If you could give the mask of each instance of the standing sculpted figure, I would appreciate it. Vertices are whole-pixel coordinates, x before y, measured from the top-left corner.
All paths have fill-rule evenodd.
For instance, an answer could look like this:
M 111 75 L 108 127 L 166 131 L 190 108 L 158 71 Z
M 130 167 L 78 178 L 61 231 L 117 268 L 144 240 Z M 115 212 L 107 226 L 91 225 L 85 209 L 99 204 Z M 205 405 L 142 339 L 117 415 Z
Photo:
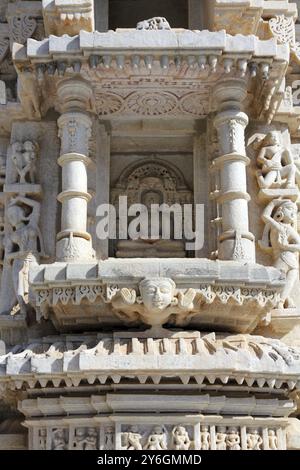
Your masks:
M 217 428 L 216 439 L 216 450 L 226 450 L 226 438 L 227 436 L 226 431 L 226 427 L 219 427 Z
M 270 429 L 268 432 L 268 437 L 269 449 L 272 450 L 278 450 L 278 439 L 274 430 Z
M 210 436 L 209 427 L 207 426 L 202 426 L 201 435 L 201 449 L 204 450 L 209 450 L 210 448 Z
M 233 427 L 228 429 L 230 430 L 229 431 L 226 438 L 226 443 L 228 450 L 241 450 L 240 441 L 240 437 L 237 428 Z
M 84 450 L 85 440 L 85 429 L 83 428 L 79 428 L 75 429 L 75 434 L 73 444 L 73 449 L 76 450 Z
M 47 440 L 47 430 L 43 428 L 39 430 L 38 438 L 39 442 L 39 447 L 38 445 L 39 450 L 46 450 L 47 448 L 47 444 L 46 446 Z
M 30 183 L 35 183 L 36 167 L 36 163 L 38 148 L 38 146 L 35 142 L 27 141 L 23 144 L 17 141 L 11 145 L 11 158 L 14 164 L 18 174 L 18 182 L 22 184 L 26 183 L 27 175 Z
M 281 294 L 281 300 L 279 308 L 295 308 L 295 305 L 290 296 L 295 283 L 299 276 L 299 265 L 300 237 L 294 226 L 298 210 L 297 205 L 291 201 L 278 199 L 271 201 L 263 213 L 262 218 L 266 225 L 260 247 L 271 248 L 274 259 L 274 263 L 275 267 L 283 272 L 286 277 L 286 281 L 285 286 Z
M 295 181 L 297 169 L 296 165 L 295 165 L 293 156 L 290 150 L 282 145 L 280 133 L 277 131 L 273 131 L 268 133 L 266 137 L 262 140 L 261 148 L 258 155 L 257 162 L 261 167 L 261 169 L 257 171 L 257 175 L 258 183 L 261 188 L 285 188 L 287 189 L 296 188 L 296 181 Z
M 190 448 L 191 442 L 187 431 L 184 426 L 177 426 L 172 430 L 173 442 L 172 442 L 174 450 L 187 450 Z
M 164 427 L 165 426 L 155 426 L 152 432 L 153 433 L 149 435 L 147 443 L 145 447 L 146 450 L 167 450 L 167 438 L 166 431 Z
M 30 264 L 38 262 L 39 256 L 44 251 L 41 233 L 39 229 L 38 224 L 40 213 L 40 203 L 22 196 L 12 199 L 7 209 L 7 219 L 10 225 L 10 230 L 5 241 L 5 261 L 12 264 L 13 283 L 17 299 L 20 309 L 20 313 L 26 313 L 26 309 L 27 301 L 26 297 L 28 293 L 28 276 Z
M 261 450 L 261 445 L 263 444 L 263 440 L 261 436 L 259 434 L 257 429 L 254 429 L 252 432 L 247 434 L 247 449 L 250 450 Z
M 140 440 L 141 442 L 142 437 L 138 430 L 137 426 L 131 426 L 128 432 L 126 432 L 122 433 L 122 444 L 126 449 L 127 450 L 142 450 L 142 446 Z

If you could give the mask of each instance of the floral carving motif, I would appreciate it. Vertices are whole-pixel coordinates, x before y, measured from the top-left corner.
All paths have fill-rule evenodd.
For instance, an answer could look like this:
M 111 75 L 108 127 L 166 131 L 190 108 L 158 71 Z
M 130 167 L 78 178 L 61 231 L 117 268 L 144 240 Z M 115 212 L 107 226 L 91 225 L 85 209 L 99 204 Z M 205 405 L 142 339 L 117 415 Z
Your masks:
M 147 92 L 142 91 L 140 92 L 136 92 L 130 95 L 127 100 L 127 105 L 130 111 L 138 115 L 153 116 L 168 114 L 176 108 L 177 104 L 177 99 L 171 93 Z
M 207 114 L 206 104 L 207 102 L 207 97 L 204 95 L 200 93 L 191 93 L 181 99 L 180 106 L 182 110 L 183 111 L 189 114 L 191 114 L 197 116 L 203 116 Z
M 97 111 L 98 115 L 103 116 L 114 114 L 120 111 L 122 107 L 123 103 L 122 98 L 115 94 L 111 94 L 99 93 L 96 96 L 96 101 Z
M 13 41 L 18 42 L 16 43 L 24 44 L 28 38 L 32 36 L 37 26 L 37 22 L 33 17 L 23 14 L 23 15 L 12 17 L 9 22 L 10 27 Z
M 295 30 L 293 17 L 286 17 L 283 15 L 278 15 L 269 20 L 269 25 L 272 32 L 274 36 L 275 36 L 279 43 L 284 44 L 288 43 L 291 44 L 295 43 Z

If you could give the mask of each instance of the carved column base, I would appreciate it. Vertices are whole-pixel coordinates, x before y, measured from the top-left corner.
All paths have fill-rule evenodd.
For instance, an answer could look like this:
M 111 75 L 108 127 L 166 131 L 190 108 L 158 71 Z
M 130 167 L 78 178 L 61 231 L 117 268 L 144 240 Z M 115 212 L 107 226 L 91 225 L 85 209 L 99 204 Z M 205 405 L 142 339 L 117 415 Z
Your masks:
M 57 241 L 56 246 L 56 259 L 60 261 L 72 261 L 76 260 L 85 261 L 91 260 L 95 258 L 95 253 L 92 247 L 92 243 L 91 238 L 88 239 L 73 233 L 71 232 L 68 237 L 64 237 Z

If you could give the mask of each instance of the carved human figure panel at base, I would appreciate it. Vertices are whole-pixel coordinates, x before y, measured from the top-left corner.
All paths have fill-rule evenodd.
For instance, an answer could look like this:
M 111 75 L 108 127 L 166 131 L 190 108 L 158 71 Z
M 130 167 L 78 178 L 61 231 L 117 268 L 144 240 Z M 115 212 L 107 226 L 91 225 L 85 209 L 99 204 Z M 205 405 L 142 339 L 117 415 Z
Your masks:
M 261 167 L 257 172 L 258 185 L 262 188 L 279 188 L 292 189 L 296 188 L 296 174 L 297 170 L 291 150 L 282 144 L 282 137 L 280 132 L 276 131 L 270 131 L 261 144 L 257 160 L 258 165 Z
M 47 448 L 47 430 L 45 429 L 40 429 L 38 435 L 38 446 L 39 450 L 46 450 Z
M 255 429 L 253 430 L 247 434 L 247 449 L 250 450 L 261 450 L 261 447 L 263 443 L 263 440 L 259 433 L 257 429 Z
M 138 22 L 136 28 L 138 30 L 170 30 L 171 28 L 166 18 L 162 17 L 154 17 L 149 19 Z
M 262 249 L 271 249 L 274 261 L 274 266 L 281 271 L 282 271 L 286 278 L 285 286 L 281 294 L 281 300 L 279 308 L 296 308 L 291 296 L 295 283 L 299 277 L 299 265 L 300 237 L 294 226 L 296 220 L 298 209 L 296 204 L 288 200 L 277 199 L 270 202 L 264 211 L 262 218 L 266 225 L 260 245 Z
M 184 426 L 176 426 L 172 431 L 172 444 L 174 449 L 177 450 L 187 450 L 191 447 L 191 443 L 188 432 Z
M 147 440 L 147 445 L 143 448 L 146 450 L 167 450 L 167 432 L 164 426 L 155 426 L 152 431 Z
M 239 433 L 237 428 L 233 427 L 230 427 L 226 439 L 226 445 L 228 450 L 241 450 L 241 444 L 240 446 L 241 441 Z
M 216 437 L 216 450 L 226 450 L 226 437 L 227 439 L 226 427 L 221 427 L 221 426 L 217 428 Z
M 53 429 L 52 438 L 52 449 L 55 450 L 66 450 L 67 448 L 67 443 L 66 443 L 64 430 L 62 428 L 58 428 L 54 430 Z
M 139 283 L 139 291 L 140 295 L 138 295 L 137 290 L 132 288 L 122 288 L 112 300 L 112 304 L 115 312 L 122 319 L 132 322 L 141 321 L 147 325 L 154 327 L 160 327 L 169 321 L 175 324 L 182 324 L 188 320 L 198 308 L 196 293 L 193 289 L 189 289 L 185 292 L 176 292 L 176 285 L 172 279 L 166 278 L 147 278 Z
M 85 439 L 85 445 L 84 449 L 87 450 L 97 450 L 97 442 L 98 434 L 96 429 L 92 427 L 88 427 Z
M 275 430 L 271 429 L 269 429 L 268 432 L 268 445 L 270 450 L 278 450 L 278 439 Z
M 201 435 L 200 433 L 201 439 L 201 449 L 204 450 L 209 450 L 210 448 L 211 437 L 210 436 L 209 427 L 207 426 L 202 426 L 201 431 Z
M 10 228 L 5 240 L 5 262 L 12 265 L 12 270 L 14 289 L 21 313 L 26 313 L 26 309 L 27 301 L 26 297 L 28 293 L 28 276 L 30 264 L 38 262 L 40 254 L 44 253 L 42 236 L 38 225 L 40 213 L 40 203 L 31 199 L 19 196 L 11 200 L 7 208 L 6 215 Z
M 76 429 L 75 430 L 75 434 L 73 444 L 73 449 L 76 450 L 84 450 L 85 444 L 85 436 L 86 432 L 84 428 L 78 428 Z
M 137 426 L 131 426 L 127 432 L 123 432 L 121 436 L 122 446 L 124 448 L 127 450 L 142 450 L 142 446 L 141 442 L 142 436 L 139 432 Z

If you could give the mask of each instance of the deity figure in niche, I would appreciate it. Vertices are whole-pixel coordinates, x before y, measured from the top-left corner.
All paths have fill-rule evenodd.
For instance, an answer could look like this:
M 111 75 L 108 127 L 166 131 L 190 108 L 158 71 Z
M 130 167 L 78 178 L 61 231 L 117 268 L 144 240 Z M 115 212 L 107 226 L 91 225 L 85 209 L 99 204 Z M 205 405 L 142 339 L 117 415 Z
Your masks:
M 289 200 L 276 199 L 270 202 L 263 213 L 262 218 L 266 225 L 260 244 L 261 248 L 268 248 L 274 259 L 274 266 L 285 274 L 286 280 L 285 286 L 281 294 L 281 301 L 278 308 L 295 308 L 295 305 L 291 297 L 291 293 L 296 282 L 299 277 L 299 265 L 300 237 L 294 225 L 296 220 L 298 209 L 296 204 Z
M 40 214 L 40 203 L 26 197 L 18 196 L 10 201 L 6 212 L 7 220 L 9 224 L 9 229 L 5 241 L 5 262 L 11 263 L 12 267 L 13 283 L 16 296 L 20 309 L 20 313 L 26 313 L 27 309 L 28 283 L 29 268 L 31 263 L 37 263 L 40 255 L 44 253 L 42 237 L 38 225 Z
M 122 447 L 126 448 L 126 450 L 142 450 L 142 446 L 141 441 L 142 437 L 141 435 L 138 431 L 138 427 L 136 426 L 131 426 L 127 432 L 123 432 L 121 437 L 122 441 Z
M 152 431 L 148 438 L 147 443 L 145 447 L 145 450 L 167 450 L 167 434 L 166 429 L 162 426 L 155 426 Z
M 260 150 L 258 155 L 257 162 L 261 167 L 257 172 L 258 185 L 262 188 L 296 189 L 296 174 L 297 170 L 292 153 L 288 148 L 282 145 L 281 138 L 281 134 L 277 131 L 273 131 L 268 133 L 261 143 Z
M 166 323 L 172 317 L 171 322 L 175 324 L 184 323 L 198 308 L 196 293 L 194 289 L 189 289 L 184 293 L 180 292 L 176 294 L 176 286 L 173 280 L 168 278 L 147 278 L 140 282 L 139 287 L 139 297 L 135 289 L 123 288 L 120 290 L 112 301 L 115 312 L 125 321 L 135 322 L 141 320 L 146 324 L 154 328 L 160 327 Z
M 188 450 L 190 447 L 191 443 L 188 432 L 184 426 L 177 426 L 172 430 L 173 444 L 173 448 L 176 450 Z

